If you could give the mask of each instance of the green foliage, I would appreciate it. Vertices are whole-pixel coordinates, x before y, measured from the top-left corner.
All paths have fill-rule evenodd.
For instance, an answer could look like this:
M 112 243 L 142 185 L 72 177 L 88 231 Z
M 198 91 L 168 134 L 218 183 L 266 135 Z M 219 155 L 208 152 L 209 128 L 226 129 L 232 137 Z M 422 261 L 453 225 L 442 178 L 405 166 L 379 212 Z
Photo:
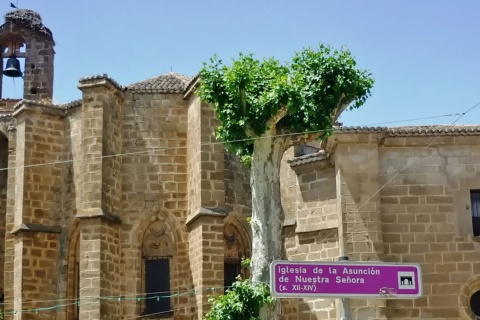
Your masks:
M 272 305 L 275 299 L 270 296 L 270 291 L 268 286 L 264 284 L 253 285 L 249 279 L 243 281 L 239 276 L 232 286 L 225 294 L 214 297 L 210 297 L 209 300 L 212 304 L 211 310 L 205 315 L 204 320 L 260 320 L 259 314 L 261 307 L 267 304 Z
M 281 63 L 273 58 L 258 60 L 252 54 L 246 55 L 242 54 L 228 66 L 215 56 L 208 63 L 204 63 L 201 73 L 201 83 L 198 93 L 202 101 L 210 103 L 213 107 L 220 124 L 216 131 L 216 138 L 228 142 L 227 146 L 246 163 L 253 150 L 253 137 L 266 134 L 269 120 L 276 115 L 282 106 L 288 107 L 287 113 L 277 125 L 277 134 L 285 134 L 325 130 L 321 138 L 327 135 L 336 120 L 334 116 L 340 106 L 348 104 L 352 108 L 358 108 L 363 104 L 369 95 L 374 82 L 369 72 L 357 68 L 356 62 L 348 50 L 335 50 L 329 47 L 321 45 L 314 49 L 308 48 L 296 53 L 290 63 Z
M 251 259 L 247 258 L 243 258 L 241 262 L 241 263 L 244 268 L 251 269 L 252 264 Z

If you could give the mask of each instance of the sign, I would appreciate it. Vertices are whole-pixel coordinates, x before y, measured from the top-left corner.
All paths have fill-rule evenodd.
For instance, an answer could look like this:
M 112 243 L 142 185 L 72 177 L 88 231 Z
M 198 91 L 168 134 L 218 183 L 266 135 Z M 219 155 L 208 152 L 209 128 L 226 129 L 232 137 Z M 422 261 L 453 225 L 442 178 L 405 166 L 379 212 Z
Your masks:
M 422 293 L 421 267 L 417 264 L 402 264 L 377 262 L 373 263 L 353 262 L 306 262 L 284 261 L 274 261 L 270 267 L 270 285 L 272 297 L 288 297 L 292 298 L 305 297 L 352 298 L 412 299 L 420 297 Z

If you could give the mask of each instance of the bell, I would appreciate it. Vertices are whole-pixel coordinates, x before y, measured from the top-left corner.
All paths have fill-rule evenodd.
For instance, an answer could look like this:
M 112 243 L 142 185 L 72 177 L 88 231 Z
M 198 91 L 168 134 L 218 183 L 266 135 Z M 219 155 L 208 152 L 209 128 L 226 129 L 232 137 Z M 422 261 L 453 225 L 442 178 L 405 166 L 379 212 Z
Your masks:
M 7 61 L 5 69 L 3 72 L 5 76 L 14 78 L 16 77 L 20 77 L 23 75 L 21 69 L 19 60 L 14 56 L 11 56 Z

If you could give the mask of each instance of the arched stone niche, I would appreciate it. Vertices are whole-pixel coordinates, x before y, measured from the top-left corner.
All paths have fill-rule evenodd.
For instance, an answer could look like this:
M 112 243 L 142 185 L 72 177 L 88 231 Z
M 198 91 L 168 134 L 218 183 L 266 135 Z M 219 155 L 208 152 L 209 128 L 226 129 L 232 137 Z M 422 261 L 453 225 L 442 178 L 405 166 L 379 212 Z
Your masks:
M 251 257 L 251 242 L 247 231 L 238 218 L 231 216 L 225 220 L 224 229 L 224 284 L 225 288 L 229 287 L 235 280 L 238 275 L 241 275 L 244 279 L 248 277 L 248 269 L 243 267 L 241 263 L 242 259 Z
M 251 250 L 250 247 L 250 240 L 248 236 L 242 226 L 237 225 L 232 223 L 227 223 L 224 228 L 224 241 L 225 259 L 236 259 L 249 258 Z
M 69 236 L 69 240 L 67 256 L 67 300 L 73 302 L 67 306 L 66 310 L 66 316 L 67 320 L 73 320 L 78 319 L 79 315 L 79 305 L 76 303 L 72 303 L 79 301 L 80 297 L 80 269 L 79 271 L 80 263 L 80 230 L 78 221 L 74 221 L 70 229 Z
M 177 252 L 176 229 L 169 221 L 161 215 L 157 215 L 152 217 L 148 224 L 143 231 L 143 236 L 141 242 L 141 292 L 144 298 L 140 302 L 139 306 L 140 310 L 140 314 L 161 314 L 165 316 L 173 316 L 178 300 L 173 297 L 172 292 L 178 291 L 178 261 Z

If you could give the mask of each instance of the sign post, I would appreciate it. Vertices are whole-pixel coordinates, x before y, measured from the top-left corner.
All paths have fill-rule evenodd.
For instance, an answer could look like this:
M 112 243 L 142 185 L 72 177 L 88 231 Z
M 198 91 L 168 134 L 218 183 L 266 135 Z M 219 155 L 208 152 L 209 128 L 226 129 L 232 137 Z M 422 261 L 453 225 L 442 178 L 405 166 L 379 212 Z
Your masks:
M 390 263 L 376 262 L 316 262 L 274 261 L 271 265 L 270 287 L 272 296 L 282 298 L 320 297 L 341 299 L 358 298 L 393 299 L 412 299 L 422 297 L 422 286 L 421 267 L 417 264 Z
M 341 320 L 351 320 L 351 313 L 350 302 L 348 298 L 342 298 L 338 300 L 337 306 L 338 318 Z M 340 261 L 345 263 L 349 261 L 347 256 L 343 256 L 339 258 L 339 262 Z

